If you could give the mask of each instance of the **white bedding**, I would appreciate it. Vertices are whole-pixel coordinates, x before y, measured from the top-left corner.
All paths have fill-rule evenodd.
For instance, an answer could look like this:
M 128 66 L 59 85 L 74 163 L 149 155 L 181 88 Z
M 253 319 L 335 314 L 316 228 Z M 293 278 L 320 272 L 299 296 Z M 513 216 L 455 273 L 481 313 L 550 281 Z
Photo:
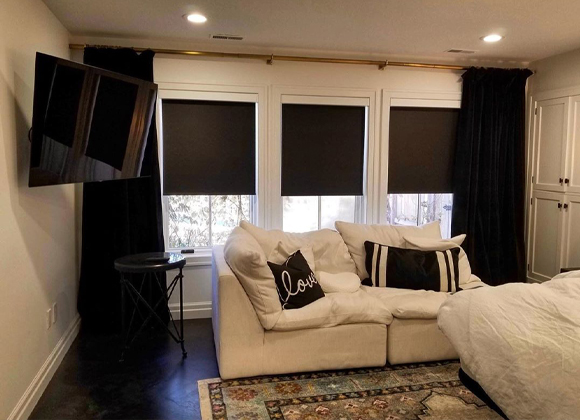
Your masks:
M 449 339 L 460 356 L 462 365 L 511 420 L 526 419 L 580 419 L 580 271 L 558 276 L 544 284 L 513 284 L 462 291 L 448 298 L 442 305 L 438 314 L 439 327 Z

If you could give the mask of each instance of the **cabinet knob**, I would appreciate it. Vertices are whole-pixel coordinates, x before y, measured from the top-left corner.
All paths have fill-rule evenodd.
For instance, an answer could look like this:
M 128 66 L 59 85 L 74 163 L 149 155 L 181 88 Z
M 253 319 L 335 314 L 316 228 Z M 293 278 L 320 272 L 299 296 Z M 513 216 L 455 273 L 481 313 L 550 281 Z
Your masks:
M 569 206 L 566 202 L 563 206 L 564 209 L 568 209 Z
M 565 178 L 564 181 L 565 184 L 569 184 L 569 179 L 567 178 Z
M 564 180 L 563 178 L 559 178 L 559 183 L 562 184 L 563 184 Z
M 558 209 L 561 209 L 562 207 L 562 203 L 559 202 L 558 205 Z

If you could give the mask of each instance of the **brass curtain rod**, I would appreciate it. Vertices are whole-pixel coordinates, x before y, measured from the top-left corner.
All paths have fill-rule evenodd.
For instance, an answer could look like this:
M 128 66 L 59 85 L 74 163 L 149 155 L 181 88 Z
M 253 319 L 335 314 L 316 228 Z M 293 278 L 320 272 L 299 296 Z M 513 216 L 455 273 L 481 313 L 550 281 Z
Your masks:
M 379 70 L 383 70 L 388 66 L 423 68 L 453 70 L 466 70 L 470 67 L 454 65 L 423 63 L 392 61 L 387 61 L 336 58 L 316 57 L 294 56 L 267 54 L 231 53 L 211 51 L 197 51 L 173 49 L 165 49 L 151 48 L 155 53 L 162 54 L 184 55 L 206 57 L 235 58 L 264 60 L 268 64 L 273 64 L 274 61 L 283 61 L 306 62 L 322 63 L 345 64 L 370 65 L 378 66 Z M 81 50 L 87 47 L 114 48 L 125 48 L 125 47 L 102 45 L 68 44 L 70 49 Z M 147 48 L 127 47 L 141 53 L 147 49 Z

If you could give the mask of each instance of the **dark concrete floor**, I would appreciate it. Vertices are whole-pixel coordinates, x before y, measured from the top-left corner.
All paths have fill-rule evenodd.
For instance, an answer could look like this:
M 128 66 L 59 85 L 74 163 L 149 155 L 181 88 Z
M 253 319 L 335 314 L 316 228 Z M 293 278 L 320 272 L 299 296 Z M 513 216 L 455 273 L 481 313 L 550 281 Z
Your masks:
M 184 321 L 185 345 L 189 356 L 182 360 L 180 346 L 163 332 L 148 330 L 135 342 L 125 357 L 125 363 L 119 364 L 119 337 L 109 337 L 87 333 L 81 330 L 31 415 L 29 419 L 160 419 L 175 420 L 200 418 L 197 380 L 219 377 L 213 341 L 213 333 L 210 319 Z

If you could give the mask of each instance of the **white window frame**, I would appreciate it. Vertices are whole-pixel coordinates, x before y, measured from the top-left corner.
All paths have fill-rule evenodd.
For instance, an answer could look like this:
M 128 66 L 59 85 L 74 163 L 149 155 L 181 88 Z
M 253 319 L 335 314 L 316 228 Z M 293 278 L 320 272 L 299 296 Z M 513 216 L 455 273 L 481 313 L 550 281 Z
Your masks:
M 376 141 L 379 137 L 377 131 L 379 125 L 374 123 L 379 119 L 377 103 L 377 91 L 368 89 L 349 89 L 273 86 L 271 91 L 270 106 L 270 118 L 269 135 L 270 141 L 268 154 L 267 169 L 270 175 L 268 184 L 269 210 L 265 228 L 270 229 L 283 229 L 283 198 L 281 194 L 282 104 L 304 104 L 327 105 L 358 106 L 366 106 L 366 126 L 363 187 L 363 196 L 357 197 L 355 213 L 358 223 L 365 223 L 374 219 L 375 213 L 374 199 L 375 195 L 375 161 L 374 157 L 378 148 Z M 320 199 L 319 197 L 318 216 L 320 221 Z
M 167 226 L 169 222 L 167 213 L 168 197 L 163 194 L 163 145 L 162 100 L 173 99 L 221 101 L 256 103 L 257 108 L 256 117 L 256 194 L 250 202 L 252 223 L 264 226 L 266 203 L 266 167 L 264 163 L 266 158 L 267 90 L 265 86 L 246 86 L 212 85 L 184 83 L 159 82 L 156 106 L 156 117 L 158 136 L 158 147 L 161 184 L 163 220 L 164 230 L 164 240 L 166 249 L 173 251 L 169 247 Z M 195 254 L 185 254 L 189 265 L 211 265 L 211 247 L 195 247 Z
M 441 108 L 450 108 L 459 109 L 461 105 L 461 93 L 457 92 L 418 92 L 390 91 L 383 88 L 382 95 L 382 110 L 380 151 L 379 176 L 378 186 L 379 190 L 378 196 L 379 200 L 377 222 L 381 224 L 386 224 L 387 220 L 386 216 L 387 210 L 388 182 L 389 138 L 390 107 L 418 107 Z

